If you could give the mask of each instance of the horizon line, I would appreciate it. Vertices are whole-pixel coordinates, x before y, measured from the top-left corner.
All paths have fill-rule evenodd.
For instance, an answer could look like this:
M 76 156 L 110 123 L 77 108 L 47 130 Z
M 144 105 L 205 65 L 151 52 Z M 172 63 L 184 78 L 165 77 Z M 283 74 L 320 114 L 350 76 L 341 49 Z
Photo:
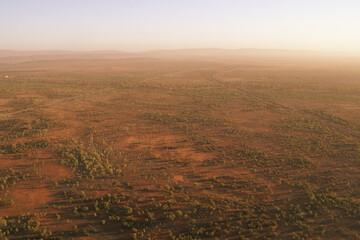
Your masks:
M 299 49 L 276 48 L 250 48 L 252 47 L 246 48 L 219 48 L 213 47 L 215 48 L 169 48 L 145 50 L 129 50 L 107 49 L 85 50 L 62 49 L 49 49 L 43 50 L 35 49 L 29 50 L 31 49 L 24 50 L 26 49 L 0 49 L 0 51 L 26 52 L 112 52 L 135 53 L 140 53 L 160 51 L 181 51 L 208 50 L 212 50 L 235 51 L 247 50 L 268 51 L 278 51 L 301 52 L 310 52 L 327 53 L 336 52 L 334 51 L 313 50 Z
M 281 53 L 300 53 L 324 55 L 329 55 L 356 56 L 360 56 L 360 52 L 354 51 L 335 51 L 313 50 L 297 49 L 275 48 L 166 48 L 162 49 L 143 50 L 135 51 L 131 51 L 111 49 L 95 50 L 78 50 L 66 49 L 60 50 L 56 49 L 40 50 L 30 50 L 8 49 L 0 49 L 0 54 L 1 52 L 36 53 L 59 53 L 57 54 L 66 53 L 77 53 L 81 54 L 92 53 L 113 53 L 132 54 L 157 53 L 161 52 L 182 51 L 223 51 L 229 52 L 234 51 L 232 52 L 241 51 L 255 51 L 262 52 L 260 51 L 266 52 L 277 51 Z

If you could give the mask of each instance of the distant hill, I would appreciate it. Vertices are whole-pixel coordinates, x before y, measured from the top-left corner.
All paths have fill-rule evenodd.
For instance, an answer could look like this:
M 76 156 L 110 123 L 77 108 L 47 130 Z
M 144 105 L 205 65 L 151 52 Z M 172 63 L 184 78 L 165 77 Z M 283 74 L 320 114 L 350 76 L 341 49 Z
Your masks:
M 134 57 L 134 54 L 125 52 L 117 51 L 16 51 L 0 50 L 0 62 L 13 63 L 32 61 L 60 60 L 73 59 L 116 59 Z
M 256 57 L 264 57 L 268 58 L 275 57 L 301 57 L 322 56 L 324 53 L 313 51 L 299 51 L 275 49 L 228 49 L 206 48 L 204 49 L 179 49 L 159 50 L 140 52 L 108 51 L 22 51 L 0 50 L 0 63 L 9 63 L 9 64 L 22 62 L 43 61 L 51 60 L 82 59 L 88 60 L 97 59 L 115 59 L 138 58 L 190 58 L 194 59 L 201 58 L 207 58 L 211 59 L 215 58 L 224 59 L 243 58 Z
M 168 57 L 238 57 L 261 56 L 276 57 L 283 56 L 281 57 L 296 56 L 301 56 L 320 55 L 320 52 L 312 51 L 300 51 L 292 50 L 270 49 L 256 49 L 252 48 L 244 49 L 227 49 L 210 48 L 206 49 L 189 49 L 167 50 L 159 50 L 144 52 L 144 54 L 148 54 L 149 56 Z

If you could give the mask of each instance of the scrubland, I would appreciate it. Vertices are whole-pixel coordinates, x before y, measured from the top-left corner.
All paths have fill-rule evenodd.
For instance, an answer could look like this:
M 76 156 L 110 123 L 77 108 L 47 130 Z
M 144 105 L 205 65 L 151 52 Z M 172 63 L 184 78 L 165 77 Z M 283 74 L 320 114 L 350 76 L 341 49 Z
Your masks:
M 360 239 L 360 60 L 329 57 L 253 55 L 210 56 L 182 54 L 174 56 L 160 54 L 126 55 L 118 58 L 116 54 L 94 53 L 87 57 L 56 55 L 13 56 L 7 53 L 0 61 L 0 239 L 300 239 Z

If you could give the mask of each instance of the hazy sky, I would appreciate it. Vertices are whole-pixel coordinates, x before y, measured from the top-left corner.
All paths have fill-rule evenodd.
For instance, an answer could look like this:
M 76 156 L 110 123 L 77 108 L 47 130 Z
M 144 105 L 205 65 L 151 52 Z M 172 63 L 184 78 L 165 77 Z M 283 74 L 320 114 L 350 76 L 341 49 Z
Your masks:
M 0 0 L 0 49 L 33 50 L 113 50 L 138 51 L 156 49 L 191 48 L 258 48 L 295 49 L 333 51 L 353 51 L 360 52 L 360 0 Z

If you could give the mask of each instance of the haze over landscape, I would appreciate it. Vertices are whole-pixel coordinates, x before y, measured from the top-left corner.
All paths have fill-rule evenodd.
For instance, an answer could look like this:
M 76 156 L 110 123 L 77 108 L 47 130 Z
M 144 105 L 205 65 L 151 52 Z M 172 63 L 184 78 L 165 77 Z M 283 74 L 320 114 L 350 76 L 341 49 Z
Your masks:
M 270 240 L 360 240 L 360 44 L 360 2 L 349 0 L 340 1 L 230 0 L 73 0 L 0 0 L 0 240 L 32 239 L 124 240 Z
M 67 0 L 57 1 L 35 0 L 30 1 L 22 0 L 1 0 L 0 5 L 0 29 L 1 33 L 0 44 L 1 49 L 6 50 L 109 50 L 138 51 L 162 49 L 205 48 L 219 48 L 230 49 L 249 48 L 272 49 L 307 50 L 341 52 L 360 52 L 360 35 L 359 31 L 360 19 L 359 13 L 360 5 L 359 1 L 353 0 L 340 1 L 336 0 L 296 0 L 292 1 L 280 0 L 273 1 L 261 0 L 248 1 L 236 0 L 202 0 L 192 1 L 158 0 L 154 1 L 142 0 L 106 0 L 102 1 L 92 0 L 79 0 L 75 1 Z

